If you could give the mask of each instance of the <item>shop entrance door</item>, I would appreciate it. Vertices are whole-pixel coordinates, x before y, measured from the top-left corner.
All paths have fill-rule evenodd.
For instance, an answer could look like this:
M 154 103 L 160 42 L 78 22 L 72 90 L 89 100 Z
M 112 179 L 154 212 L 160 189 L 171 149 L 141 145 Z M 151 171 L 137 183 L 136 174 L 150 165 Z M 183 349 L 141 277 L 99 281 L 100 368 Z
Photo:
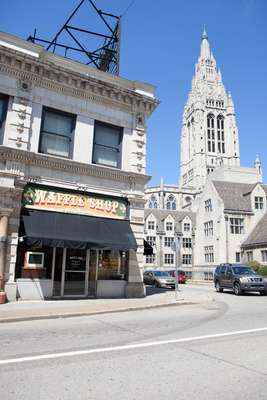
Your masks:
M 99 257 L 99 250 L 83 250 L 54 248 L 53 253 L 52 279 L 53 281 L 53 297 L 96 297 L 97 293 L 97 277 Z
M 87 250 L 66 249 L 66 255 L 64 272 L 63 276 L 64 280 L 64 287 L 63 296 L 86 296 L 88 291 L 87 276 L 87 269 L 88 271 L 87 262 Z

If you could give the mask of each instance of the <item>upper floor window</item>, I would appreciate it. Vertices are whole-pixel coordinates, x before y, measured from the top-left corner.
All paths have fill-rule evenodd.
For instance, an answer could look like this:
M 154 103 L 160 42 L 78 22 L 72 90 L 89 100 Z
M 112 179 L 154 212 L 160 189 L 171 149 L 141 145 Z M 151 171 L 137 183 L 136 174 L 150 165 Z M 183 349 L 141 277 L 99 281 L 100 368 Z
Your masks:
M 172 231 L 173 229 L 173 223 L 171 222 L 166 222 L 166 231 Z
M 190 254 L 183 254 L 182 257 L 182 264 L 188 265 L 192 264 L 192 255 Z
M 263 197 L 260 197 L 256 196 L 255 199 L 255 209 L 263 209 Z
M 7 109 L 8 103 L 8 97 L 0 94 L 0 144 L 4 143 L 3 142 L 3 133 L 2 129 L 1 129 L 6 118 Z
M 207 128 L 208 146 L 208 152 L 215 152 L 215 130 L 214 121 L 214 117 L 212 114 L 208 114 L 207 117 Z
M 225 153 L 225 144 L 224 127 L 224 119 L 220 114 L 217 118 L 217 141 L 218 153 Z
M 244 219 L 242 218 L 230 218 L 230 232 L 233 234 L 243 234 L 244 232 Z
M 148 222 L 147 226 L 148 230 L 154 230 L 155 228 L 155 222 L 153 221 L 148 221 Z
M 174 239 L 173 237 L 165 237 L 164 240 L 164 246 L 167 247 L 171 247 L 173 243 Z
M 154 209 L 152 208 L 157 208 L 157 200 L 155 196 L 153 194 L 150 199 L 149 204 L 148 203 L 149 208 Z
M 164 254 L 164 264 L 174 264 L 174 254 Z
M 55 110 L 44 108 L 42 118 L 41 130 L 40 137 L 39 148 L 39 152 L 58 156 L 62 157 L 71 158 L 71 144 L 75 122 L 76 117 L 74 115 Z
M 213 236 L 213 221 L 207 221 L 209 222 L 205 222 L 204 225 L 204 233 L 205 237 L 208 237 Z
M 148 236 L 147 235 L 146 240 L 150 246 L 155 246 L 156 244 L 156 237 L 154 236 Z
M 0 130 L 2 126 L 2 125 L 6 118 L 7 109 L 8 101 L 8 97 L 4 95 L 0 94 Z
M 176 210 L 176 201 L 173 195 L 169 195 L 171 196 L 168 196 L 167 200 L 166 207 L 168 210 Z
M 185 223 L 184 222 L 183 227 L 184 232 L 189 232 L 191 228 L 191 227 L 190 223 Z
M 182 243 L 183 248 L 191 248 L 192 246 L 192 242 L 191 238 L 183 238 Z
M 121 168 L 121 148 L 123 128 L 96 121 L 95 123 L 94 134 L 93 160 L 93 163 L 107 166 L 117 168 Z
M 211 199 L 209 199 L 205 201 L 205 211 L 207 212 L 211 212 L 212 210 L 212 203 Z

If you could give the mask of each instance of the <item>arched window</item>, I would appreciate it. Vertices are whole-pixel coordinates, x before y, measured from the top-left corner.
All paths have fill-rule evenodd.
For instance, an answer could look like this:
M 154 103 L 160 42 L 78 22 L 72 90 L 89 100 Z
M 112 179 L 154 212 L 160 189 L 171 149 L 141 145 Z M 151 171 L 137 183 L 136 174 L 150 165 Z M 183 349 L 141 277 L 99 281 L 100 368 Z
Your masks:
M 176 210 L 176 201 L 173 195 L 169 195 L 167 199 L 166 205 L 166 209 L 171 210 Z
M 153 195 L 152 195 L 149 202 L 149 208 L 154 209 L 152 208 L 157 208 L 157 201 L 155 196 Z
M 212 114 L 208 114 L 207 117 L 207 136 L 208 152 L 215 152 L 215 132 L 214 127 L 215 129 L 214 122 L 214 117 Z
M 217 118 L 217 139 L 218 153 L 225 153 L 225 145 L 224 128 L 224 119 L 222 115 L 219 115 Z

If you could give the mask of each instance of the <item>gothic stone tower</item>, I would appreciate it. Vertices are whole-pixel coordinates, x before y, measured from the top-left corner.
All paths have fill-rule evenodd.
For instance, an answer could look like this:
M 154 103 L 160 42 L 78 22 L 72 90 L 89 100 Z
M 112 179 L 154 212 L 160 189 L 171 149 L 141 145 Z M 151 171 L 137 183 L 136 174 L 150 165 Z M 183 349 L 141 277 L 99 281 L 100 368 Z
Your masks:
M 230 93 L 227 94 L 222 81 L 220 70 L 217 70 L 216 60 L 211 52 L 206 31 L 204 30 L 201 43 L 201 50 L 199 58 L 195 68 L 195 75 L 192 81 L 192 87 L 186 104 L 184 108 L 181 141 L 180 170 L 181 172 L 180 183 L 181 188 L 189 187 L 198 190 L 203 189 L 208 175 L 218 166 L 224 165 L 229 166 L 240 166 L 238 130 L 236 122 L 233 100 Z

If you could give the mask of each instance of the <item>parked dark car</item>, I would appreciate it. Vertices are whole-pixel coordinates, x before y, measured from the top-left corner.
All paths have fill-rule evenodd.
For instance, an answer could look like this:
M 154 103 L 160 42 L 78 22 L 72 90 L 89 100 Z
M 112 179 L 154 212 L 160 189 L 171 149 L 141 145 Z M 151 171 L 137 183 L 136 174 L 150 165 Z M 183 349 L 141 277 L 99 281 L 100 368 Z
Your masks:
M 215 288 L 217 292 L 221 292 L 225 289 L 229 289 L 233 290 L 235 295 L 239 295 L 245 292 L 258 292 L 262 295 L 267 295 L 267 282 L 251 268 L 249 266 L 237 264 L 222 264 L 217 266 L 214 273 L 214 282 Z
M 178 270 L 178 283 L 181 284 L 185 284 L 186 282 L 186 275 L 184 271 L 182 270 Z M 170 270 L 168 271 L 171 276 L 175 278 L 175 270 Z
M 168 287 L 175 288 L 175 279 L 166 271 L 154 270 L 152 271 L 145 271 L 143 275 L 143 279 L 145 284 L 152 285 L 156 287 Z

